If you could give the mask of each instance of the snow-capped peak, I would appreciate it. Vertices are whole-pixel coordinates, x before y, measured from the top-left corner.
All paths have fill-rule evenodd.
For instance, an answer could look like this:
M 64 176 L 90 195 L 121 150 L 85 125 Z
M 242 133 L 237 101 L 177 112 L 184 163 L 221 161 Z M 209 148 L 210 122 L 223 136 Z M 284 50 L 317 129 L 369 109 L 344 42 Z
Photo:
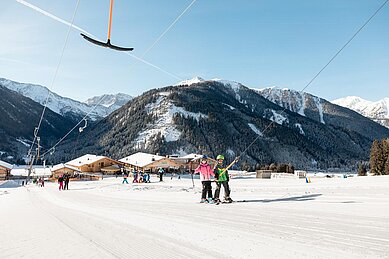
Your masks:
M 191 86 L 190 85 L 206 81 L 202 78 L 197 76 L 195 77 L 194 78 L 182 81 L 176 84 L 176 86 L 185 85 Z
M 123 93 L 120 93 L 116 94 L 106 94 L 99 96 L 92 97 L 85 101 L 85 103 L 89 105 L 94 106 L 98 104 L 103 106 L 110 110 L 110 112 L 112 112 L 117 109 L 124 105 L 134 97 L 131 96 Z
M 218 78 L 214 78 L 210 80 L 206 80 L 200 77 L 196 76 L 194 78 L 182 81 L 176 84 L 176 86 L 185 85 L 189 86 L 193 84 L 209 81 L 213 82 L 217 82 L 222 83 L 222 84 L 231 88 L 235 91 L 239 89 L 239 88 L 243 85 L 235 81 L 226 80 Z
M 241 88 L 242 84 L 235 81 L 226 80 L 218 78 L 213 78 L 215 79 L 211 79 L 210 81 L 222 83 L 223 85 L 231 87 L 235 92 Z
M 371 104 L 373 102 L 365 100 L 360 97 L 356 96 L 348 96 L 346 97 L 337 99 L 332 101 L 332 103 L 345 107 L 349 107 L 354 106 L 363 105 L 363 106 Z
M 389 127 L 388 121 L 379 119 L 389 119 L 389 98 L 384 98 L 380 100 L 375 102 L 366 100 L 362 98 L 355 96 L 348 96 L 348 97 L 337 99 L 332 101 L 332 103 L 351 109 L 361 114 L 366 117 L 373 119 L 384 126 Z
M 1 85 L 20 94 L 33 100 L 41 104 L 41 105 L 45 105 L 48 94 L 47 107 L 54 112 L 63 116 L 65 116 L 69 113 L 77 114 L 83 117 L 85 115 L 89 113 L 89 118 L 93 120 L 99 119 L 108 115 L 112 112 L 114 108 L 120 108 L 118 107 L 113 107 L 111 104 L 109 108 L 102 105 L 99 105 L 91 112 L 93 105 L 91 105 L 71 99 L 72 98 L 63 97 L 51 91 L 45 86 L 24 83 L 20 83 L 9 80 L 8 79 L 0 78 L 0 85 Z
M 318 97 L 305 92 L 303 92 L 286 88 L 270 87 L 269 88 L 257 89 L 251 89 L 256 91 L 264 97 L 269 100 L 276 104 L 281 106 L 289 110 L 297 113 L 303 116 L 306 116 L 305 111 L 307 109 L 315 111 L 316 115 L 314 118 L 324 124 L 325 124 L 324 114 L 325 114 L 323 103 L 326 101 Z

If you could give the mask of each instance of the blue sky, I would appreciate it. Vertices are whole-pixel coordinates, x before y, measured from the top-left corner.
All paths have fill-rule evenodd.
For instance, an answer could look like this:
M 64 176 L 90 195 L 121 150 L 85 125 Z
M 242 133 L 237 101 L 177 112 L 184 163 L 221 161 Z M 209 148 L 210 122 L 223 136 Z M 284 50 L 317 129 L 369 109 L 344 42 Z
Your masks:
M 281 1 L 229 0 L 197 0 L 193 6 L 147 55 L 143 58 L 184 80 L 198 75 L 208 80 L 216 77 L 240 82 L 247 86 L 258 88 L 273 86 L 301 90 L 309 81 L 383 2 L 382 0 L 285 0 Z M 72 29 L 70 36 L 53 90 L 62 95 L 82 101 L 95 95 L 122 92 L 137 96 L 148 89 L 174 84 L 179 80 L 122 53 L 94 46 L 82 39 L 77 31 Z M 0 1 L 0 76 L 17 81 L 40 84 L 50 87 L 62 49 L 68 27 L 13 0 Z M 389 4 L 370 23 L 306 91 L 330 100 L 350 95 L 356 95 L 372 101 L 389 96 Z M 152 1 L 115 0 L 111 42 L 118 45 L 135 47 L 133 54 L 141 57 L 143 53 L 166 28 L 192 1 L 186 0 Z M 81 0 L 74 24 L 101 38 L 106 39 L 109 0 L 91 1 Z M 70 22 L 77 0 L 26 0 L 30 3 Z

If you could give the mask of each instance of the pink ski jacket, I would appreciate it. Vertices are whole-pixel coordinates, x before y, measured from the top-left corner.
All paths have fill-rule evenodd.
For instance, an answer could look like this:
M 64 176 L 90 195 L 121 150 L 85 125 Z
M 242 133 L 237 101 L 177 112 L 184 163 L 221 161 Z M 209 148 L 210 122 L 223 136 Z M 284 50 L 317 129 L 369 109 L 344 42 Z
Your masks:
M 203 181 L 209 181 L 211 180 L 211 176 L 213 176 L 215 175 L 211 167 L 208 163 L 204 164 L 200 164 L 195 170 L 195 174 L 199 173 L 200 175 L 200 180 Z

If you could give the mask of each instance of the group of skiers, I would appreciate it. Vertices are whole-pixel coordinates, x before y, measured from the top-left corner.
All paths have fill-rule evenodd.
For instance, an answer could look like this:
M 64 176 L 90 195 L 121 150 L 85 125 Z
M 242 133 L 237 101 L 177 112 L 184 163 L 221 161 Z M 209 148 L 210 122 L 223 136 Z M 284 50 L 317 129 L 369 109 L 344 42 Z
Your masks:
M 133 176 L 133 183 L 150 183 L 150 174 L 148 173 L 144 173 L 141 171 L 138 172 L 135 168 L 132 172 Z M 124 171 L 123 174 L 123 179 L 122 184 L 126 183 L 127 184 L 128 184 L 128 180 L 129 174 L 127 171 Z
M 225 167 L 224 162 L 225 159 L 223 155 L 218 155 L 216 159 L 217 163 L 213 170 L 208 162 L 208 157 L 205 155 L 201 158 L 199 166 L 195 169 L 194 174 L 200 174 L 200 179 L 202 183 L 202 188 L 201 203 L 214 203 L 219 204 L 221 201 L 219 197 L 222 185 L 224 189 L 224 203 L 230 203 L 234 201 L 230 197 L 229 177 L 227 168 Z M 216 189 L 214 195 L 212 195 L 212 181 L 216 181 Z
M 59 190 L 68 190 L 69 188 L 70 175 L 68 174 L 63 174 L 65 175 L 60 175 L 58 179 L 59 186 Z
M 44 182 L 45 184 L 44 179 L 45 178 L 41 177 L 37 179 L 33 179 L 33 183 L 40 187 L 44 187 Z
M 194 174 L 200 174 L 200 179 L 202 183 L 202 188 L 201 203 L 214 203 L 218 204 L 221 202 L 220 198 L 220 193 L 222 186 L 224 189 L 224 203 L 230 203 L 234 201 L 230 197 L 229 176 L 227 168 L 224 164 L 225 157 L 222 155 L 218 155 L 216 159 L 218 163 L 212 168 L 208 161 L 208 157 L 205 155 L 201 158 L 199 166 L 195 169 Z M 135 168 L 132 172 L 133 176 L 133 183 L 150 183 L 150 173 L 144 173 L 141 171 L 138 172 Z M 157 172 L 159 176 L 161 183 L 163 180 L 163 176 L 165 172 L 163 168 L 159 168 Z M 124 171 L 122 184 L 128 184 L 128 179 L 127 181 L 129 175 L 127 171 Z M 216 188 L 214 194 L 212 192 L 212 182 L 216 182 Z

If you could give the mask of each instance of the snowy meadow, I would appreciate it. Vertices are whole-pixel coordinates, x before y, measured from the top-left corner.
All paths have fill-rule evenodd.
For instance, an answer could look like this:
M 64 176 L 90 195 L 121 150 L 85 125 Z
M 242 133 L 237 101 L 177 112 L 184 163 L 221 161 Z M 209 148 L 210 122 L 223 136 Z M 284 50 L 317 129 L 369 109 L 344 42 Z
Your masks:
M 230 182 L 234 204 L 200 204 L 200 180 L 194 179 L 194 189 L 190 178 L 179 179 L 167 177 L 161 183 L 154 175 L 150 184 L 122 184 L 122 178 L 105 178 L 100 181 L 70 182 L 69 191 L 59 191 L 57 183 L 46 183 L 46 187 L 42 188 L 31 184 L 26 187 L 20 187 L 12 182 L 0 182 L 0 258 L 213 258 L 389 258 L 389 177 L 312 178 L 309 184 L 303 179 L 256 179 L 252 176 L 233 178 Z

